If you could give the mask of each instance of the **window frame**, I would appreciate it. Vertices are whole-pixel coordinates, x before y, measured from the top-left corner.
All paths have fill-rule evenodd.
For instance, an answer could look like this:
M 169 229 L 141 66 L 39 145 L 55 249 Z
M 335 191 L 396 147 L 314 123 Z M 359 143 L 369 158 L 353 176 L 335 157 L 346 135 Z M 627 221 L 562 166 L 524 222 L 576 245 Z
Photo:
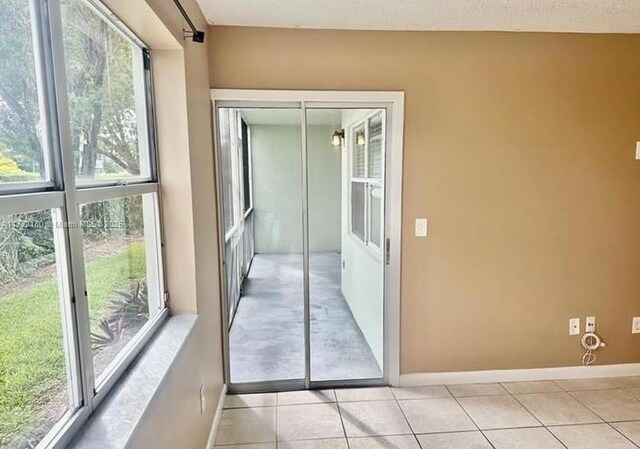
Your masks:
M 384 210 L 385 186 L 385 161 L 386 131 L 386 110 L 377 109 L 368 113 L 347 127 L 348 171 L 349 175 L 347 197 L 349 205 L 348 222 L 348 235 L 376 257 L 381 259 L 383 250 L 384 220 L 380 224 L 380 231 L 381 241 L 379 246 L 371 240 L 371 188 L 379 188 L 381 192 L 381 210 Z M 379 177 L 370 177 L 369 159 L 370 155 L 370 121 L 378 115 L 381 115 L 382 124 L 381 131 L 381 172 Z M 364 187 L 364 239 L 353 231 L 353 213 L 352 190 L 353 183 L 361 183 Z M 354 177 L 353 167 L 355 159 L 355 129 L 364 127 L 364 177 Z
M 251 128 L 247 122 L 241 110 L 234 108 L 225 108 L 228 110 L 229 122 L 230 162 L 229 167 L 230 171 L 229 176 L 230 185 L 229 187 L 232 199 L 231 210 L 231 216 L 232 222 L 230 227 L 225 233 L 224 241 L 227 243 L 231 240 L 240 228 L 243 227 L 246 220 L 253 210 L 253 186 L 252 163 L 251 134 Z M 244 168 L 242 123 L 246 124 L 247 131 L 248 171 L 248 179 L 245 179 Z M 244 211 L 245 199 L 245 182 L 248 182 L 249 196 L 249 207 Z
M 153 211 L 153 228 L 144 241 L 153 243 L 153 248 L 147 247 L 157 262 L 158 302 L 160 309 L 156 316 L 149 319 L 104 370 L 100 384 L 94 374 L 82 231 L 79 226 L 54 227 L 58 283 L 68 287 L 60 289 L 59 298 L 66 352 L 68 386 L 74 405 L 37 445 L 37 449 L 64 448 L 108 394 L 168 315 L 161 205 L 151 64 L 149 48 L 104 5 L 92 0 L 80 0 L 111 27 L 141 51 L 141 72 L 136 76 L 134 67 L 134 91 L 140 95 L 135 106 L 145 117 L 137 116 L 139 130 L 143 129 L 146 135 L 138 137 L 142 157 L 149 157 L 149 175 L 108 181 L 76 179 L 71 138 L 61 10 L 61 0 L 29 0 L 38 98 L 44 125 L 43 141 L 48 179 L 44 181 L 24 182 L 11 182 L 0 184 L 0 216 L 50 210 L 57 221 L 75 224 L 80 223 L 80 204 L 150 194 L 154 200 L 143 202 L 144 213 Z
M 240 116 L 241 138 L 241 146 L 240 150 L 241 154 L 242 168 L 242 177 L 243 212 L 245 220 L 253 208 L 253 191 L 252 160 L 251 137 L 251 129 L 241 112 Z M 245 156 L 245 148 L 246 150 L 246 159 Z

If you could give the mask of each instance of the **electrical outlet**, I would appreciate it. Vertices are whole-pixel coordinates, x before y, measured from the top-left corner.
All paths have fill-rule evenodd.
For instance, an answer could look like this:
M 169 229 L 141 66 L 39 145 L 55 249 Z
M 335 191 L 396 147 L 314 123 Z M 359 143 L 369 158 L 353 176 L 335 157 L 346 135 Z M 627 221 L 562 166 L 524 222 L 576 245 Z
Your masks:
M 640 142 L 637 142 L 636 145 L 636 149 L 635 158 L 636 160 L 640 160 Z
M 569 334 L 570 336 L 579 335 L 580 333 L 580 318 L 571 318 L 569 321 Z
M 595 332 L 596 328 L 596 317 L 592 316 L 588 317 L 586 317 L 585 326 L 585 332 L 589 333 L 591 332 Z
M 633 317 L 632 324 L 632 333 L 636 334 L 640 333 L 640 317 Z
M 200 414 L 203 415 L 205 411 L 206 407 L 206 403 L 205 388 L 204 384 L 201 384 L 200 387 L 199 391 L 200 397 Z

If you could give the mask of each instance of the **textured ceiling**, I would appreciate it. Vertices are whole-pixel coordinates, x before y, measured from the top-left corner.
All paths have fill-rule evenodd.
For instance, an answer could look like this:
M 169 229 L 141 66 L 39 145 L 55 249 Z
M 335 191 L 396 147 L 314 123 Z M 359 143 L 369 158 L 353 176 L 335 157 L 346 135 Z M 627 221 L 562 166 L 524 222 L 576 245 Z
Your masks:
M 605 32 L 628 33 L 640 33 L 640 0 L 197 0 L 210 24 L 274 27 L 379 30 L 452 30 L 579 32 L 601 33 Z

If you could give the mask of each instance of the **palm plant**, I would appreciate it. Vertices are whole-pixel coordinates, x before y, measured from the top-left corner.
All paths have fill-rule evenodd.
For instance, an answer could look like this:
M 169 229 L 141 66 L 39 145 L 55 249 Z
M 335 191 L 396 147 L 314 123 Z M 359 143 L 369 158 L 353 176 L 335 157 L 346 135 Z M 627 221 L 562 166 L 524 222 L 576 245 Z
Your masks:
M 144 322 L 148 319 L 149 313 L 149 307 L 147 287 L 145 281 L 139 280 L 132 283 L 129 291 L 116 291 L 117 296 L 113 298 L 107 308 L 109 311 L 109 316 L 100 320 L 97 330 L 91 333 L 92 345 L 94 350 L 102 349 L 114 342 L 122 340 L 127 329 L 139 323 Z

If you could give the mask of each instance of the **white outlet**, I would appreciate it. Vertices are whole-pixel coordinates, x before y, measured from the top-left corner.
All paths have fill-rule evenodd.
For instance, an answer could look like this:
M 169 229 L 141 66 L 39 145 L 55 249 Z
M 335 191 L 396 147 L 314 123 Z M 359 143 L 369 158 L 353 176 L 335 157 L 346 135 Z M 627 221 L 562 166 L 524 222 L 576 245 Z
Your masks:
M 206 402 L 205 389 L 204 384 L 201 384 L 200 387 L 199 391 L 200 395 L 200 415 L 204 414 L 206 407 Z
M 635 158 L 636 160 L 640 160 L 640 142 L 637 142 L 636 145 L 636 149 Z
M 633 317 L 632 324 L 632 333 L 636 334 L 640 333 L 640 317 Z
M 428 227 L 427 219 L 425 218 L 417 218 L 415 221 L 415 236 L 418 237 L 427 237 Z
M 580 318 L 573 318 L 569 320 L 569 334 L 570 336 L 579 335 L 580 333 Z
M 595 332 L 596 328 L 596 318 L 593 316 L 589 316 L 591 317 L 586 317 L 585 324 L 585 332 Z

